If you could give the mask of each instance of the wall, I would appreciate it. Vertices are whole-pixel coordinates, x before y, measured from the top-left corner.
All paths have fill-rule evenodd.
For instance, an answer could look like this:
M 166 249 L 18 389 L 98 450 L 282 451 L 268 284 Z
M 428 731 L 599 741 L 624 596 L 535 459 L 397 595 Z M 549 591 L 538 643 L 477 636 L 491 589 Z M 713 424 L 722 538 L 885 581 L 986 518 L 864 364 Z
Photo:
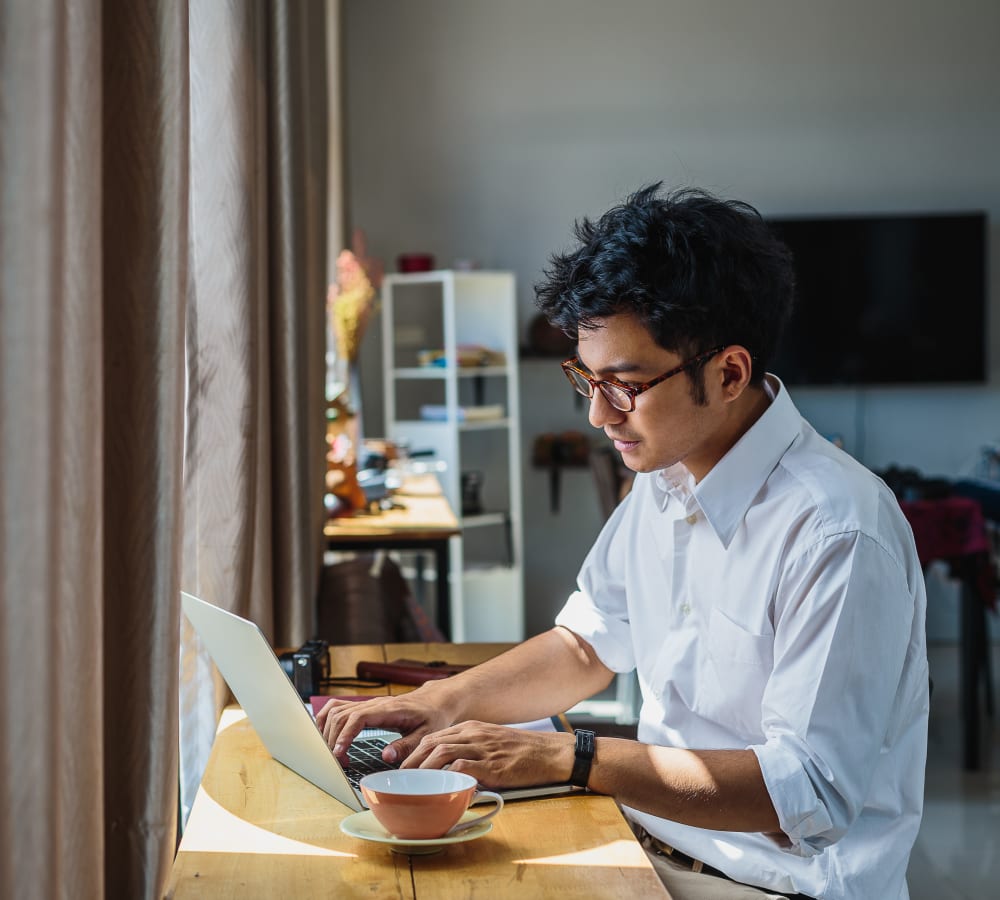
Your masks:
M 765 214 L 986 209 L 996 223 L 1000 214 L 1000 3 L 908 0 L 671 0 L 503 0 L 344 0 L 346 186 L 349 226 L 365 228 L 371 250 L 391 267 L 400 251 L 429 251 L 442 267 L 463 258 L 517 273 L 522 328 L 533 317 L 532 288 L 551 252 L 568 247 L 573 219 L 600 212 L 645 182 L 695 185 L 754 203 Z M 945 476 L 971 472 L 982 444 L 1000 441 L 1000 316 L 994 287 L 990 331 L 991 375 L 987 387 L 794 391 L 800 409 L 822 432 L 842 434 L 849 450 L 874 469 L 894 463 Z M 587 427 L 553 362 L 525 361 L 521 367 L 525 448 L 526 588 L 528 630 L 545 628 L 572 584 L 576 567 L 602 520 L 586 474 L 566 474 L 558 516 L 549 510 L 547 479 L 527 464 L 531 438 L 540 431 Z M 366 432 L 382 431 L 381 362 L 375 321 L 362 350 L 362 373 Z M 1000 256 L 1000 229 L 993 225 L 989 244 L 992 266 Z M 931 631 L 950 633 L 952 611 L 944 609 Z

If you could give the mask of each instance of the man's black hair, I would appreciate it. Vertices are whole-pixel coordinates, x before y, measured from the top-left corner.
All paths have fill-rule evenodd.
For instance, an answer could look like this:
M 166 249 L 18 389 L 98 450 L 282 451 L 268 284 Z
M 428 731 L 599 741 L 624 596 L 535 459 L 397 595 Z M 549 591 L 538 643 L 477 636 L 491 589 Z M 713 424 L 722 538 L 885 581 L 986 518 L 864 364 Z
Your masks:
M 636 315 L 659 345 L 687 359 L 719 345 L 740 344 L 754 356 L 752 382 L 759 383 L 772 359 L 792 307 L 795 285 L 790 253 L 751 205 L 738 201 L 720 199 L 702 190 L 684 189 L 661 195 L 661 182 L 642 188 L 594 221 L 584 217 L 573 228 L 579 246 L 565 254 L 554 254 L 541 282 L 535 286 L 537 306 L 554 325 L 576 340 L 580 330 L 596 327 L 597 321 L 625 311 Z M 690 373 L 696 402 L 705 402 L 701 367 Z

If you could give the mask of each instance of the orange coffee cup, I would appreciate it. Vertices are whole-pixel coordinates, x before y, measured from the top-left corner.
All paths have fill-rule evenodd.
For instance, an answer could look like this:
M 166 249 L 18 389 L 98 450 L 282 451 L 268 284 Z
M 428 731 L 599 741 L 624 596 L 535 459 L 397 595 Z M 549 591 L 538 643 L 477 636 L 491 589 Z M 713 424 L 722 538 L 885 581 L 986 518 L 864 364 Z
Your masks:
M 411 840 L 426 840 L 440 838 L 485 822 L 497 814 L 503 807 L 503 797 L 491 791 L 479 790 L 477 780 L 466 774 L 444 770 L 424 769 L 408 769 L 379 772 L 364 776 L 360 782 L 361 791 L 371 811 L 386 831 L 397 838 Z M 489 812 L 470 820 L 459 822 L 465 812 L 473 802 L 483 798 L 493 799 L 495 805 Z

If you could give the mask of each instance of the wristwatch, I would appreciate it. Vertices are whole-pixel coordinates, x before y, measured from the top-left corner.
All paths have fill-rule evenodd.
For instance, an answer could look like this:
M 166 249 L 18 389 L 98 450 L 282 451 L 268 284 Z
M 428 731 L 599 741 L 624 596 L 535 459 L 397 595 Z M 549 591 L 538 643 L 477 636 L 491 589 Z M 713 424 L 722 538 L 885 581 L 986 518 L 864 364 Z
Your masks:
M 575 759 L 569 783 L 581 787 L 587 787 L 592 763 L 595 753 L 595 732 L 583 729 L 575 729 Z

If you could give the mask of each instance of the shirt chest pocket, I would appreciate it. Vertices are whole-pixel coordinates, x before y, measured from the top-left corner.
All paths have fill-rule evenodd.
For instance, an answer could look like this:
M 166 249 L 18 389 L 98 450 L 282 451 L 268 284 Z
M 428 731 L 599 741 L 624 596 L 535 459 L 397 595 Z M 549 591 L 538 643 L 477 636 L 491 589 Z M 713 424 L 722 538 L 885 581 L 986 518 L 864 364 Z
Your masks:
M 752 633 L 734 622 L 721 609 L 715 608 L 712 612 L 703 650 L 700 656 L 696 712 L 749 740 L 759 738 L 761 734 L 761 705 L 765 688 L 773 667 L 773 635 Z

